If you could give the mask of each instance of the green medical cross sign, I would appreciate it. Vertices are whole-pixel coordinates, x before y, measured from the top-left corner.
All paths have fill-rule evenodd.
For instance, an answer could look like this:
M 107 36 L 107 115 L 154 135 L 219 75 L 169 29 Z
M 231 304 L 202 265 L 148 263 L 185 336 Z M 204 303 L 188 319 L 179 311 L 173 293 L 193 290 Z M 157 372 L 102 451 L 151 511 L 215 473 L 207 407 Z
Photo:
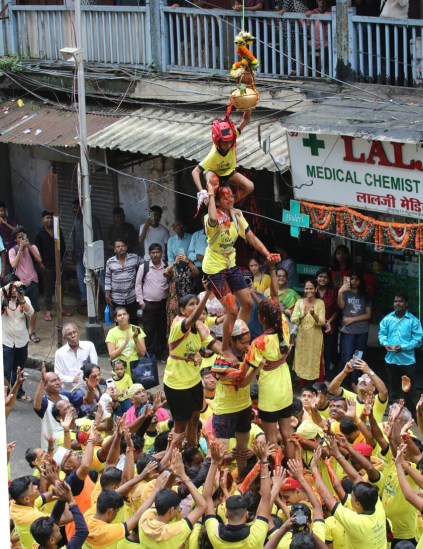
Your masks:
M 316 134 L 309 134 L 309 138 L 308 139 L 304 138 L 303 141 L 302 139 L 304 147 L 309 147 L 311 152 L 312 157 L 313 156 L 319 156 L 319 149 L 325 149 L 325 142 L 322 140 L 318 139 Z
M 291 236 L 298 238 L 299 236 L 299 228 L 308 228 L 310 224 L 309 215 L 301 213 L 300 208 L 300 202 L 294 200 L 290 200 L 290 210 L 283 210 L 282 221 L 285 223 L 290 225 L 290 232 Z

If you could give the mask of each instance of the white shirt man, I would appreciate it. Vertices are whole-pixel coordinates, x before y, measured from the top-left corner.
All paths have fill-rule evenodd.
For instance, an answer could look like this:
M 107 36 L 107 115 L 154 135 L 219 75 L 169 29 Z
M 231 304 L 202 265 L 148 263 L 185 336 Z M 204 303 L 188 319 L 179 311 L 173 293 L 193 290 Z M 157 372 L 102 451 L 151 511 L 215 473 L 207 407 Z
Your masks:
M 59 377 L 62 383 L 62 388 L 69 390 L 82 381 L 82 372 L 81 368 L 84 363 L 98 363 L 98 356 L 94 344 L 89 341 L 80 341 L 78 327 L 74 324 L 68 323 L 63 326 L 62 332 L 64 340 L 68 342 L 55 352 L 55 372 Z

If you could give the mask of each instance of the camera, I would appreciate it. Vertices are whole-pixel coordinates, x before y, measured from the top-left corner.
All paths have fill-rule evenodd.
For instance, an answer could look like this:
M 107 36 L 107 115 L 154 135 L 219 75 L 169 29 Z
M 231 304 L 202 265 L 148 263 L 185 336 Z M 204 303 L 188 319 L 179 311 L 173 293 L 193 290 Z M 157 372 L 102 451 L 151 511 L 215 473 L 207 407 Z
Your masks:
M 244 279 L 247 285 L 247 286 L 251 286 L 253 282 L 252 277 L 248 275 L 244 275 Z
M 18 294 L 23 295 L 24 295 L 26 290 L 26 286 L 22 284 L 23 285 L 17 286 L 16 285 L 16 290 Z
M 311 518 L 311 511 L 305 504 L 299 503 L 297 504 L 293 504 L 291 508 L 291 516 L 295 516 L 295 522 L 293 526 L 293 532 L 299 532 L 304 530 L 307 528 L 308 522 Z

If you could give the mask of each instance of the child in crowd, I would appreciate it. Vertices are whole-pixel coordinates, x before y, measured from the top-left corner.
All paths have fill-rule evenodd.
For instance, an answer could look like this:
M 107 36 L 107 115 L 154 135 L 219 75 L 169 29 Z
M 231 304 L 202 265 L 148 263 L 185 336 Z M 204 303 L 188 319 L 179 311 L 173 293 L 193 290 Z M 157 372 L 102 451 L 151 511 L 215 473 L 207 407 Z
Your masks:
M 126 372 L 127 365 L 125 361 L 121 359 L 115 359 L 112 363 L 114 373 L 113 378 L 117 390 L 119 395 L 118 400 L 120 404 L 121 410 L 122 413 L 128 411 L 132 404 L 131 400 L 128 396 L 128 392 L 129 388 L 133 385 L 133 381 L 130 374 Z

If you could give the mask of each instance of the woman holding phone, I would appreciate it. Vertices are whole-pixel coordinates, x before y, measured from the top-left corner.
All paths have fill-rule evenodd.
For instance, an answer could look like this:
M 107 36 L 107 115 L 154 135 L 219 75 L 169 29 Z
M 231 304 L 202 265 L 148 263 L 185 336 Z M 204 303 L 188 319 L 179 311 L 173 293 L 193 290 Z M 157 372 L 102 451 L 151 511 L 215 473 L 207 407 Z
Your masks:
M 112 360 L 120 359 L 124 361 L 129 365 L 131 361 L 135 361 L 145 356 L 146 352 L 145 339 L 145 334 L 143 330 L 137 326 L 129 324 L 129 315 L 125 307 L 118 305 L 115 309 L 115 318 L 117 325 L 109 331 L 106 338 L 106 342 L 109 355 Z
M 353 269 L 349 277 L 345 277 L 344 282 L 338 292 L 338 306 L 342 312 L 340 347 L 341 359 L 341 369 L 352 358 L 356 350 L 364 352 L 366 348 L 367 344 L 369 329 L 369 323 L 371 316 L 371 303 L 369 299 L 363 274 Z M 358 376 L 354 372 L 352 383 L 356 383 Z

